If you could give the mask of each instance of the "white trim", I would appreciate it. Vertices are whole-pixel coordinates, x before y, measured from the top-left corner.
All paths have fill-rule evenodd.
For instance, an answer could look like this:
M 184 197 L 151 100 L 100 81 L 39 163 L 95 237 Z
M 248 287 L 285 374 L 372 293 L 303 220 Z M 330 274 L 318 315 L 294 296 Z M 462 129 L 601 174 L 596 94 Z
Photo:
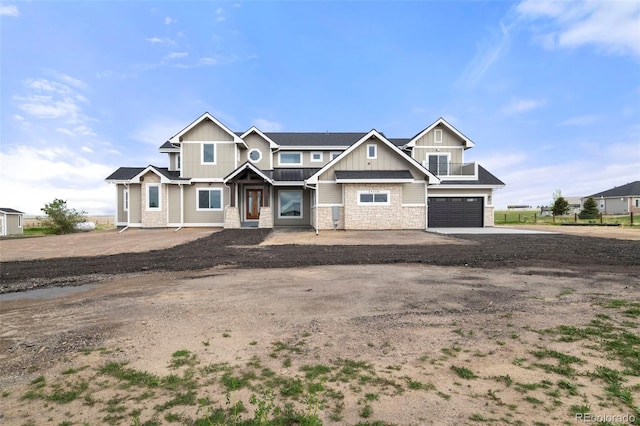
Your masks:
M 246 143 L 232 131 L 209 113 L 205 111 L 205 113 L 195 120 L 185 128 L 169 139 L 169 142 L 175 145 L 181 143 L 180 138 L 182 136 L 193 128 L 205 119 L 209 119 L 210 120 L 221 128 L 225 132 L 232 137 L 233 142 L 242 144 L 247 147 Z
M 442 129 L 434 129 L 433 138 L 433 142 L 437 144 L 442 144 L 443 142 L 443 133 Z M 439 135 L 439 139 L 438 137 Z
M 390 142 L 381 134 L 374 129 L 373 129 L 352 145 L 338 156 L 326 164 L 318 171 L 307 179 L 306 184 L 318 184 L 318 177 L 351 153 L 353 151 L 372 137 L 376 137 L 381 142 L 386 145 L 423 174 L 429 178 L 429 184 L 436 185 L 440 183 L 440 178 L 430 172 L 416 160 L 409 156 L 398 147 Z
M 239 137 L 243 139 L 247 136 L 252 133 L 256 133 L 260 136 L 266 141 L 268 142 L 271 149 L 275 149 L 279 148 L 279 145 L 268 137 L 261 131 L 257 128 L 257 127 L 253 126 Z
M 146 189 L 145 211 L 157 212 L 162 211 L 162 183 L 149 183 L 145 185 Z M 150 207 L 150 188 L 153 187 L 158 188 L 158 207 Z
M 249 150 L 247 154 L 247 161 L 249 161 L 253 163 L 257 163 L 261 161 L 262 159 L 262 153 L 260 149 L 256 148 L 253 148 Z M 254 160 L 251 157 L 251 153 L 253 152 L 257 152 L 258 154 L 258 159 Z
M 395 179 L 387 178 L 389 179 L 336 179 L 335 182 L 340 184 L 345 183 L 366 183 L 370 184 L 385 183 L 415 183 L 415 180 L 413 178 L 401 179 L 403 178 Z M 320 182 L 325 182 L 324 180 Z
M 375 144 L 368 144 L 366 145 L 367 159 L 377 159 L 377 144 L 373 143 Z M 374 151 L 372 156 L 370 150 L 372 148 L 373 148 Z
M 184 183 L 188 184 L 193 183 L 210 183 L 208 182 L 215 183 L 220 183 L 224 182 L 224 178 L 194 178 L 190 179 L 190 182 L 177 182 L 180 183 Z
M 299 162 L 295 163 L 283 163 L 282 160 L 281 155 L 282 157 L 283 152 L 278 152 L 278 165 L 281 166 L 302 166 L 303 164 L 303 156 L 302 152 L 298 151 L 293 151 L 295 152 L 287 152 L 287 154 L 296 154 L 296 152 L 299 156 Z
M 201 148 L 200 147 L 201 159 L 201 165 L 216 165 L 217 163 L 217 143 L 215 142 L 200 142 Z M 204 151 L 205 145 L 213 145 L 213 161 L 211 162 L 206 162 L 204 156 Z
M 387 206 L 391 204 L 390 195 L 390 190 L 361 190 L 357 192 L 357 205 L 362 206 Z M 384 202 L 375 201 L 375 196 L 380 194 L 386 194 L 386 201 Z M 361 196 L 366 194 L 367 195 L 372 195 L 372 202 L 365 202 L 361 201 Z
M 311 151 L 310 154 L 310 162 L 323 162 L 323 152 L 321 151 Z M 315 154 L 319 154 L 319 158 L 318 159 L 314 159 L 314 155 L 317 155 Z
M 199 187 L 201 188 L 196 188 L 196 211 L 223 211 L 223 199 L 224 197 L 222 188 L 210 188 L 204 187 L 206 188 Z M 216 191 L 220 193 L 220 207 L 216 208 L 204 208 L 200 207 L 200 197 L 199 193 L 203 191 L 207 191 L 208 192 L 212 191 Z
M 129 210 L 129 189 L 127 188 L 123 188 L 122 194 L 123 198 L 122 197 L 123 210 L 124 212 L 128 212 Z
M 296 189 L 289 189 L 287 190 L 279 190 L 273 192 L 277 192 L 278 206 L 278 219 L 304 219 L 304 192 L 301 188 L 300 190 Z M 296 192 L 300 194 L 300 216 L 282 216 L 281 213 L 282 212 L 281 197 L 280 195 L 285 192 Z
M 330 145 L 324 146 L 296 145 L 289 145 L 285 146 L 280 146 L 278 151 L 295 151 L 299 150 L 304 151 L 318 151 L 318 148 L 320 148 L 324 151 L 330 150 L 341 151 L 349 148 L 349 146 L 328 146 Z
M 447 173 L 445 174 L 439 173 L 439 165 L 440 167 L 439 158 L 437 162 L 438 172 L 430 171 L 440 177 L 443 176 L 449 176 L 449 172 L 451 167 L 451 153 L 447 152 L 436 152 L 432 153 L 427 153 L 425 161 L 425 168 L 429 169 L 429 158 L 433 156 L 434 157 L 442 157 L 440 156 L 446 157 L 447 161 Z M 478 177 L 476 176 L 474 179 Z
M 275 181 L 271 183 L 274 186 L 305 186 L 305 182 L 303 181 Z
M 464 147 L 459 145 L 455 146 L 437 145 L 439 146 L 427 145 L 424 146 L 422 145 L 418 146 L 415 146 L 411 148 L 418 149 L 455 149 L 460 150 L 464 152 Z
M 437 125 L 442 124 L 464 141 L 465 145 L 463 146 L 466 148 L 472 148 L 475 144 L 463 134 L 441 117 L 425 129 L 412 138 L 403 148 L 410 148 L 415 147 L 417 140 L 421 138 L 431 130 L 435 128 Z
M 268 183 L 273 184 L 273 180 L 267 176 L 259 169 L 251 163 L 247 162 L 241 167 L 235 170 L 225 178 L 218 181 L 226 184 L 228 181 L 236 177 L 240 173 L 248 168 L 252 170 Z M 216 181 L 218 180 L 213 180 Z

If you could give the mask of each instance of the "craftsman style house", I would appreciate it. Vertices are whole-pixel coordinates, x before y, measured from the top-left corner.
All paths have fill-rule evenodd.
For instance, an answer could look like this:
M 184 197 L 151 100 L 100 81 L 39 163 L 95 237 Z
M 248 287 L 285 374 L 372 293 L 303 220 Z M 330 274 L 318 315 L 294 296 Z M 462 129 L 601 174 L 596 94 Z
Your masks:
M 475 144 L 441 117 L 410 139 L 390 139 L 376 130 L 358 133 L 269 133 L 253 127 L 243 133 L 234 133 L 209 113 L 205 113 L 159 147 L 160 152 L 167 154 L 168 167 L 121 167 L 105 179 L 116 187 L 116 225 L 130 227 L 188 227 L 199 226 L 232 228 L 298 226 L 311 227 L 316 230 L 345 229 L 423 229 L 430 227 L 474 227 L 493 226 L 493 191 L 505 184 L 475 162 L 465 162 L 464 153 Z

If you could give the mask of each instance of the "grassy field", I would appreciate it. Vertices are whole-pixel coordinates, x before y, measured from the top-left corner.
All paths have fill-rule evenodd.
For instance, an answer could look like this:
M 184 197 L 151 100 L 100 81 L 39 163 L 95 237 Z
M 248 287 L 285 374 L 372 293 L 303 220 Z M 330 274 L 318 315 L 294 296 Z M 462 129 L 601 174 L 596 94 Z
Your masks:
M 527 224 L 550 225 L 560 225 L 564 223 L 572 223 L 597 224 L 601 223 L 608 224 L 618 224 L 622 226 L 627 226 L 631 225 L 631 215 L 603 215 L 602 219 L 580 219 L 574 214 L 554 217 L 550 216 L 540 216 L 540 210 L 523 210 L 519 211 L 511 210 L 503 210 L 495 211 L 494 218 L 495 225 L 514 224 Z M 640 215 L 634 215 L 634 225 L 640 225 Z

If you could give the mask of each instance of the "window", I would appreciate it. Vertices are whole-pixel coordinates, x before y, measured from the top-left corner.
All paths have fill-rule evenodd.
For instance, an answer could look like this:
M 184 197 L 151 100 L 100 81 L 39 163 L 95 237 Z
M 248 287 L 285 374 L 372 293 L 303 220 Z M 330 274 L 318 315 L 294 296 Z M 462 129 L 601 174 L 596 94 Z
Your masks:
M 390 205 L 389 201 L 390 195 L 389 191 L 376 191 L 378 192 L 370 191 L 358 191 L 358 205 Z
M 221 189 L 197 189 L 197 210 L 222 210 L 222 193 Z
M 22 228 L 22 215 L 19 214 L 18 217 L 18 228 Z
M 215 164 L 215 144 L 211 143 L 206 143 L 202 144 L 202 164 Z
M 433 173 L 437 175 L 448 175 L 448 155 L 428 155 L 428 170 Z
M 375 144 L 370 144 L 368 145 L 367 146 L 367 159 L 376 159 L 377 157 L 377 145 Z
M 322 162 L 323 160 L 323 152 L 312 152 L 311 155 L 311 162 Z
M 330 155 L 330 160 L 332 160 L 339 156 L 342 153 L 338 151 L 335 152 L 331 152 Z
M 147 192 L 147 210 L 160 210 L 161 203 L 160 184 L 148 184 L 146 192 Z
M 279 152 L 279 163 L 282 165 L 302 165 L 302 156 L 300 152 Z
M 635 199 L 635 207 L 640 207 L 640 199 Z
M 260 150 L 258 149 L 251 149 L 248 154 L 248 159 L 252 162 L 258 162 L 261 160 L 262 154 Z
M 176 160 L 177 170 L 181 170 L 181 156 L 182 155 L 178 154 Z
M 442 136 L 442 130 L 440 129 L 435 129 L 434 132 L 434 143 L 442 143 L 443 141 Z
M 128 189 L 124 189 L 123 192 L 123 209 L 124 211 L 128 211 L 129 209 L 129 191 Z
M 296 190 L 289 191 L 279 191 L 279 218 L 302 218 L 302 199 L 303 201 L 302 191 Z

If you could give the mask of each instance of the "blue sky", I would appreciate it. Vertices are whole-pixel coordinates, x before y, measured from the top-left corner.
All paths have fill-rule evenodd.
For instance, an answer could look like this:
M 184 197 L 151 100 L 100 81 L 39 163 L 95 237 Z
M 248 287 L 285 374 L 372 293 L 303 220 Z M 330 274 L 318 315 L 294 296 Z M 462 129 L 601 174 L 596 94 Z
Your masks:
M 512 204 L 542 205 L 549 203 L 556 188 L 566 196 L 583 196 L 640 179 L 640 1 L 575 1 L 333 2 L 172 2 L 168 1 L 0 2 L 1 70 L 0 103 L 0 204 L 34 214 L 54 198 L 67 199 L 69 206 L 95 214 L 110 214 L 114 211 L 115 189 L 103 180 L 119 166 L 167 165 L 157 147 L 207 110 L 236 132 L 255 125 L 264 131 L 367 131 L 374 128 L 390 137 L 411 137 L 442 116 L 476 143 L 464 159 L 478 162 L 508 184 L 494 196 L 497 209 Z

